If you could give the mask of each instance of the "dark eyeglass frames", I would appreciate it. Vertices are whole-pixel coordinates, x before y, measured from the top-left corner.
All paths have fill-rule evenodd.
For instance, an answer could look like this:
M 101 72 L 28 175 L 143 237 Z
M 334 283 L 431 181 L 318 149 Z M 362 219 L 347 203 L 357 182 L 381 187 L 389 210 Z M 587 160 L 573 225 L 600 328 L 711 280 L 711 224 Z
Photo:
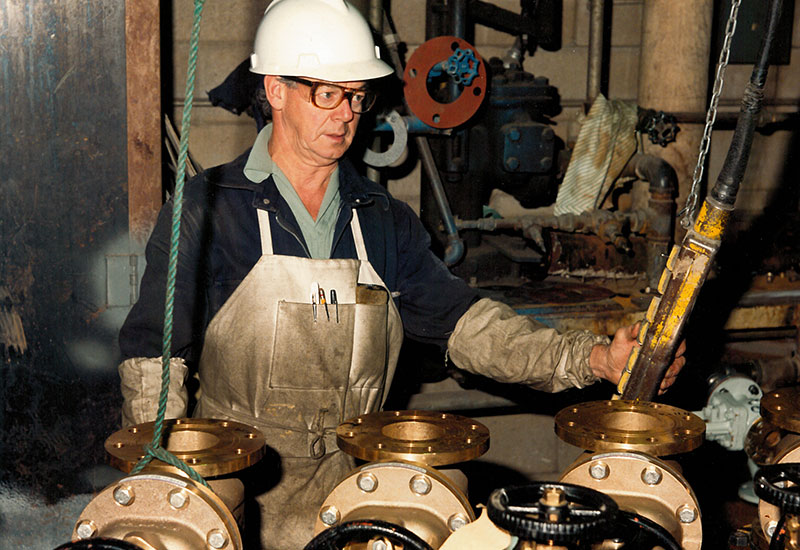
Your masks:
M 349 101 L 350 107 L 354 113 L 362 114 L 370 110 L 374 105 L 377 98 L 377 92 L 367 89 L 349 88 L 340 86 L 326 82 L 314 81 L 308 80 L 300 77 L 290 76 L 281 76 L 282 79 L 301 84 L 310 87 L 310 100 L 313 105 L 321 109 L 330 110 L 337 108 L 346 97 Z

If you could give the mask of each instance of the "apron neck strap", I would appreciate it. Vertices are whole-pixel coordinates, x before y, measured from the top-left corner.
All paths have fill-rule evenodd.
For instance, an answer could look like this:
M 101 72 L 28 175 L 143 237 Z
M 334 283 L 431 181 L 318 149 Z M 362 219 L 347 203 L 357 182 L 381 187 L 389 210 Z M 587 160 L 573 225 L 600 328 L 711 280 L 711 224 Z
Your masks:
M 262 251 L 262 255 L 272 255 L 273 253 L 271 231 L 268 212 L 259 208 L 257 211 L 259 226 L 260 238 Z
M 259 208 L 257 211 L 261 244 L 262 251 L 262 255 L 273 255 L 273 247 L 269 215 L 267 211 Z M 358 216 L 357 211 L 353 209 L 350 223 L 358 259 L 364 262 L 368 260 L 365 243 Z

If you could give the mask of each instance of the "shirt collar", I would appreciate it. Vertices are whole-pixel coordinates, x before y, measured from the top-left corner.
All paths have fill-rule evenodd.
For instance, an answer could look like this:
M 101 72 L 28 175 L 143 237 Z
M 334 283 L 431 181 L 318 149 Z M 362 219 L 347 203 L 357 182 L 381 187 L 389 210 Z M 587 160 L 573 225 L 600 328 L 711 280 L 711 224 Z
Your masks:
M 279 168 L 272 160 L 268 150 L 268 144 L 272 134 L 273 127 L 272 123 L 268 123 L 258 134 L 248 156 L 243 172 L 247 179 L 254 183 L 259 184 L 265 181 L 274 173 L 279 172 Z M 345 157 L 339 161 L 338 179 L 340 196 L 344 203 L 356 206 L 361 206 L 371 203 L 371 200 L 358 183 L 360 179 L 354 168 Z
M 268 150 L 268 144 L 272 134 L 272 123 L 269 123 L 259 132 L 254 143 L 243 171 L 247 179 L 255 183 L 261 183 L 274 173 L 277 167 L 274 164 Z

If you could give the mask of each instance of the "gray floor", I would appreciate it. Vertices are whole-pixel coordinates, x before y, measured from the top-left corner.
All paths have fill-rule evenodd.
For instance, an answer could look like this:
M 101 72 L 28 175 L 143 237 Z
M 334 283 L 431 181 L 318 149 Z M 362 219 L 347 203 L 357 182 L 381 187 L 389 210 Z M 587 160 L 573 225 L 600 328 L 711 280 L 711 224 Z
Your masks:
M 97 493 L 90 493 L 71 496 L 51 505 L 44 504 L 39 496 L 29 494 L 8 486 L 0 485 L 0 550 L 52 550 L 69 541 L 74 525 L 80 514 Z M 106 466 L 101 466 L 84 472 L 85 480 L 98 492 L 124 475 L 120 472 Z

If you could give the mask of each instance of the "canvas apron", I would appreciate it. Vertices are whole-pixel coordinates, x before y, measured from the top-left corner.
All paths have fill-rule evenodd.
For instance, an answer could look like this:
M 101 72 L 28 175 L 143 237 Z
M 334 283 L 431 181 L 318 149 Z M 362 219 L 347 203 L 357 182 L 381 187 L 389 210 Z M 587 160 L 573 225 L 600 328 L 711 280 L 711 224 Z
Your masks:
M 268 212 L 258 210 L 263 255 L 208 325 L 199 367 L 201 392 L 195 417 L 230 419 L 255 426 L 265 434 L 267 445 L 280 455 L 280 473 L 271 465 L 262 468 L 264 478 L 279 477 L 277 484 L 265 480 L 265 492 L 256 497 L 260 510 L 255 527 L 248 518 L 247 532 L 258 526 L 263 550 L 300 550 L 312 537 L 315 518 L 326 495 L 352 470 L 354 460 L 337 449 L 334 429 L 343 420 L 379 409 L 392 379 L 402 341 L 402 326 L 399 314 L 382 281 L 368 261 L 363 237 L 355 209 L 351 223 L 358 259 L 319 260 L 273 254 Z M 338 300 L 338 318 L 334 304 L 318 305 L 315 320 L 311 301 L 311 283 L 318 283 L 330 301 L 330 289 L 335 289 Z

